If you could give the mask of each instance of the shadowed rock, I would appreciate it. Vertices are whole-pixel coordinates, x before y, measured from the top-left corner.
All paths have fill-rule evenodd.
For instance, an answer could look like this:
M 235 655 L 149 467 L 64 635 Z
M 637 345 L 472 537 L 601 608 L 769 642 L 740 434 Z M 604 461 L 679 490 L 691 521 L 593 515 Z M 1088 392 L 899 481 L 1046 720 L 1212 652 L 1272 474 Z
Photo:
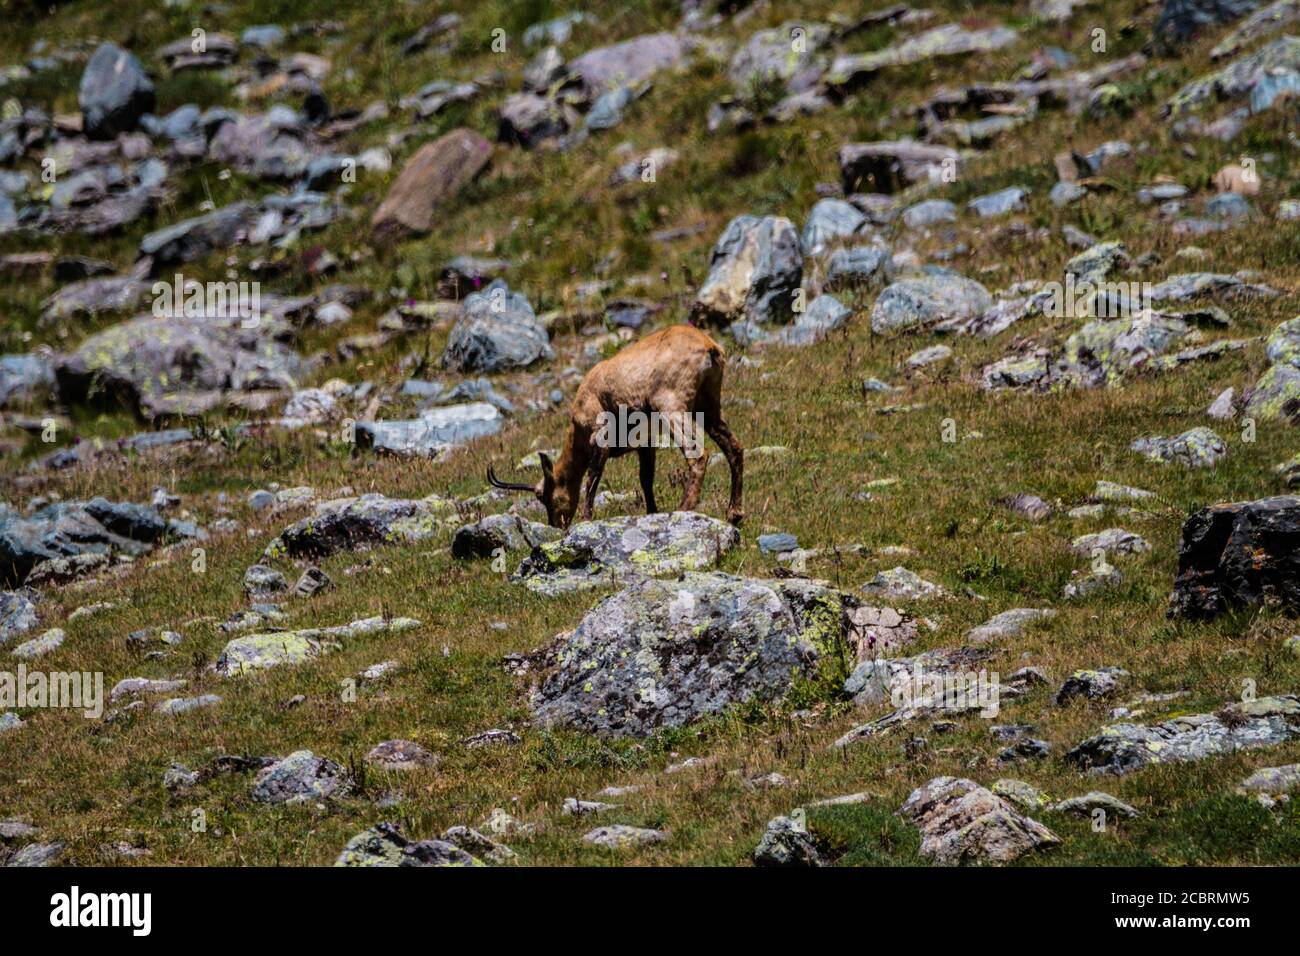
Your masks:
M 1292 611 L 1300 609 L 1300 496 L 1280 496 L 1245 502 L 1212 504 L 1190 516 L 1183 524 L 1177 573 L 1170 601 L 1169 615 L 1208 619 L 1232 608 L 1256 606 L 1269 599 Z

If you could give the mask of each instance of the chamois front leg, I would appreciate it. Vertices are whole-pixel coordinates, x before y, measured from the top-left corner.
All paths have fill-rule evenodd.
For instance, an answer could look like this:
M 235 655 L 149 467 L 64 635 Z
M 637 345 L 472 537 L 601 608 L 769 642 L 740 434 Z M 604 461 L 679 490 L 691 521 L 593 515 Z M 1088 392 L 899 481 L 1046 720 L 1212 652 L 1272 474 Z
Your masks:
M 598 485 L 601 479 L 605 463 L 609 455 L 609 450 L 597 443 L 592 449 L 586 480 L 585 491 L 582 507 L 582 520 L 591 520 L 593 516 L 593 508 Z
M 644 498 L 647 514 L 657 513 L 654 494 L 655 462 L 656 448 L 650 447 L 638 449 L 639 478 Z

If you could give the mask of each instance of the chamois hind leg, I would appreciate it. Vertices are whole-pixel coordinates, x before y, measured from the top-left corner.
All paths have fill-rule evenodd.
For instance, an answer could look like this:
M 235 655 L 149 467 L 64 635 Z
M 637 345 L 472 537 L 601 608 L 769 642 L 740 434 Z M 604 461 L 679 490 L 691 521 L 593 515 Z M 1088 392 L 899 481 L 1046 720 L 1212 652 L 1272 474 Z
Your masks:
M 730 469 L 730 496 L 727 514 L 728 521 L 735 526 L 744 519 L 743 504 L 743 448 L 720 415 L 720 408 L 705 411 L 705 429 L 710 438 L 718 445 L 727 461 Z
M 602 477 L 603 469 L 609 455 L 608 449 L 594 443 L 592 450 L 586 481 L 584 498 L 582 506 L 582 520 L 591 520 L 593 516 L 593 509 L 598 485 Z
M 655 502 L 654 491 L 655 463 L 656 449 L 652 447 L 637 449 L 638 458 L 640 483 L 643 493 L 647 514 L 655 513 L 657 509 Z

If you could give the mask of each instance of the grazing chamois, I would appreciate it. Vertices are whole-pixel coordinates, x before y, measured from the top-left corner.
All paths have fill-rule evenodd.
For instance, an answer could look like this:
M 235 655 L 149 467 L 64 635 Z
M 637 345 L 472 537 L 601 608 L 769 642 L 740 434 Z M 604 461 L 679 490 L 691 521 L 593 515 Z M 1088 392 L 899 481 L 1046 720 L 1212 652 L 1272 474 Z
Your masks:
M 591 520 L 595 495 L 607 460 L 636 450 L 639 461 L 639 476 L 648 514 L 657 511 L 654 494 L 655 451 L 669 442 L 655 439 L 670 437 L 686 457 L 688 474 L 679 510 L 692 510 L 697 506 L 708 461 L 699 432 L 701 428 L 718 445 L 730 466 L 730 498 L 726 516 L 733 525 L 742 521 L 743 448 L 722 417 L 721 393 L 725 362 L 725 351 L 707 334 L 691 326 L 677 325 L 653 334 L 594 366 L 582 380 L 571 408 L 571 421 L 560 457 L 554 464 L 546 454 L 539 454 L 542 480 L 535 485 L 502 481 L 488 468 L 489 483 L 500 489 L 530 491 L 544 504 L 549 525 L 567 529 L 577 509 L 581 484 L 586 476 L 582 520 Z

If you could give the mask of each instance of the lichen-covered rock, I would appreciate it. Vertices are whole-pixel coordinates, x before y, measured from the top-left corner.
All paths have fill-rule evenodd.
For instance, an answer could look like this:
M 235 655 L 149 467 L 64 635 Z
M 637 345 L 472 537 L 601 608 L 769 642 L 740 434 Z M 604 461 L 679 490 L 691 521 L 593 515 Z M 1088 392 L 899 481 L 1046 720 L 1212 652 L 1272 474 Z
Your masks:
M 613 849 L 623 849 L 646 846 L 665 842 L 669 835 L 664 831 L 621 824 L 613 824 L 595 828 L 585 834 L 582 839 L 587 843 Z
M 1051 800 L 1043 791 L 1021 780 L 1010 778 L 1003 778 L 994 782 L 990 789 L 996 795 L 1006 800 L 1027 813 L 1040 811 L 1051 807 Z
M 528 550 L 563 536 L 564 532 L 543 523 L 534 522 L 516 514 L 494 514 L 458 528 L 453 536 L 451 548 L 453 556 L 460 559 L 493 557 L 499 548 L 504 552 Z
M 729 66 L 728 75 L 735 93 L 742 101 L 751 101 L 769 88 L 788 94 L 803 93 L 815 87 L 828 63 L 826 56 L 819 52 L 831 38 L 832 28 L 826 24 L 789 21 L 778 27 L 756 32 L 733 56 Z
M 1055 812 L 1089 816 L 1099 809 L 1109 814 L 1130 818 L 1140 816 L 1139 812 L 1133 807 L 1110 794 L 1099 791 L 1091 791 L 1084 795 L 1063 800 L 1052 807 Z
M 1205 508 L 1188 517 L 1183 525 L 1177 574 L 1170 602 L 1170 616 L 1208 618 L 1235 607 L 1254 606 L 1270 599 L 1293 611 L 1300 608 L 1300 496 L 1279 496 L 1250 502 L 1220 503 Z
M 1227 445 L 1211 428 L 1198 426 L 1176 436 L 1170 437 L 1157 436 L 1137 439 L 1129 447 L 1151 461 L 1162 463 L 1176 463 L 1187 468 L 1213 467 L 1227 452 Z
M 977 282 L 955 274 L 942 273 L 898 281 L 885 288 L 873 305 L 871 317 L 872 332 L 881 333 L 917 330 L 940 322 L 969 320 L 979 316 L 993 305 L 992 295 Z
M 1189 334 L 1191 330 L 1187 323 L 1177 318 L 1156 313 L 1119 320 L 1098 320 L 1087 323 L 1068 338 L 1052 371 L 1054 381 L 1078 387 L 1118 386 L 1123 376 L 1166 352 Z
M 377 616 L 356 621 L 346 625 L 252 634 L 234 639 L 227 643 L 215 665 L 216 672 L 225 677 L 240 676 L 251 672 L 284 665 L 296 665 L 332 652 L 341 647 L 340 641 L 385 632 L 396 633 L 418 627 L 420 622 L 411 618 L 387 618 Z
M 691 315 L 704 324 L 725 325 L 743 319 L 764 323 L 789 321 L 793 313 L 794 295 L 802 280 L 803 266 L 799 235 L 791 222 L 783 217 L 742 215 L 731 221 L 712 251 L 708 274 L 696 297 Z
M 21 591 L 0 591 L 0 646 L 33 629 L 38 624 L 38 616 L 35 603 L 29 595 Z M 34 596 L 35 592 L 29 592 Z
M 453 501 L 434 495 L 421 499 L 396 499 L 374 493 L 355 498 L 336 499 L 320 503 L 312 515 L 291 524 L 269 543 L 264 553 L 267 559 L 288 558 L 321 558 L 341 551 L 391 544 L 408 544 L 435 537 L 450 524 L 459 521 Z
M 753 854 L 755 866 L 786 867 L 790 868 L 805 867 L 819 867 L 824 863 L 802 817 L 779 816 L 769 822 Z
M 469 295 L 462 304 L 462 316 L 453 327 L 441 360 L 442 366 L 459 372 L 497 372 L 528 367 L 538 361 L 551 359 L 554 355 L 546 330 L 538 321 L 532 305 L 523 294 L 511 291 L 504 280 L 496 279 L 481 291 Z
M 1052 608 L 1015 608 L 997 614 L 981 625 L 966 631 L 966 639 L 973 643 L 983 643 L 989 641 L 1019 637 L 1023 631 L 1024 627 L 1032 623 L 1053 618 L 1058 613 Z
M 637 85 L 649 79 L 660 70 L 671 68 L 683 63 L 688 51 L 687 44 L 682 38 L 670 31 L 639 36 L 607 46 L 590 49 L 569 63 L 569 73 L 580 80 L 589 97 L 593 99 L 600 94 L 617 87 Z
M 471 867 L 484 865 L 478 859 L 458 846 L 445 840 L 408 841 L 393 824 L 380 823 L 349 840 L 335 862 L 334 866 L 349 867 L 406 867 L 451 866 Z
M 254 802 L 276 804 L 292 804 L 326 799 L 347 794 L 352 786 L 350 778 L 343 767 L 331 760 L 317 756 L 308 750 L 299 750 L 260 771 L 249 794 Z
M 945 777 L 936 778 L 913 791 L 897 814 L 912 822 L 921 830 L 920 854 L 941 865 L 956 865 L 968 863 L 1008 863 L 1031 851 L 1048 848 L 1061 842 L 1054 833 L 1037 821 L 1022 814 L 1006 801 L 970 780 Z
M 445 831 L 440 838 L 443 842 L 452 844 L 474 857 L 495 865 L 501 865 L 513 862 L 516 858 L 514 851 L 475 829 L 464 826 L 454 826 Z
M 1151 550 L 1149 543 L 1140 536 L 1121 528 L 1109 528 L 1102 531 L 1078 536 L 1071 541 L 1070 549 L 1077 557 L 1094 558 L 1099 551 L 1108 556 L 1146 553 Z
M 1261 768 L 1242 781 L 1238 788 L 1241 791 L 1270 794 L 1281 794 L 1300 788 L 1300 763 L 1280 766 Z
M 110 399 L 148 418 L 171 413 L 200 414 L 235 396 L 261 391 L 268 395 L 293 389 L 301 370 L 300 356 L 288 346 L 268 335 L 265 328 L 249 326 L 237 315 L 186 315 L 161 318 L 149 315 L 115 325 L 93 335 L 55 364 L 60 399 L 71 405 Z
M 640 516 L 629 516 L 580 522 L 572 526 L 563 538 L 538 545 L 515 572 L 513 579 L 540 593 L 552 594 L 606 585 L 641 576 L 660 576 L 709 568 L 741 541 L 738 531 L 728 524 L 695 512 L 662 512 Z
M 948 592 L 941 586 L 925 580 L 914 572 L 900 566 L 895 568 L 878 572 L 873 578 L 862 586 L 863 592 L 871 597 L 896 602 L 908 602 L 946 597 Z
M 1300 37 L 1282 36 L 1238 58 L 1220 69 L 1188 83 L 1178 90 L 1162 107 L 1163 114 L 1176 118 L 1215 103 L 1241 101 L 1249 97 L 1256 84 L 1269 73 L 1300 69 Z
M 554 667 L 544 676 L 531 701 L 537 723 L 566 725 L 608 737 L 645 737 L 662 727 L 678 727 L 744 702 L 779 700 L 799 682 L 825 681 L 836 690 L 843 681 L 851 655 L 851 596 L 799 579 L 763 581 L 715 573 L 689 573 L 677 581 L 642 580 L 598 603 L 556 649 Z
M 1252 701 L 1229 704 L 1217 713 L 1182 716 L 1154 725 L 1119 723 L 1103 727 L 1098 734 L 1083 741 L 1065 755 L 1065 760 L 1080 769 L 1094 773 L 1123 774 L 1155 764 L 1185 762 L 1283 743 L 1300 736 L 1300 696 L 1260 697 Z
M 1244 409 L 1245 415 L 1266 421 L 1284 418 L 1293 421 L 1300 419 L 1300 366 L 1287 362 L 1277 362 L 1269 367 L 1256 383 L 1251 387 L 1246 398 Z

